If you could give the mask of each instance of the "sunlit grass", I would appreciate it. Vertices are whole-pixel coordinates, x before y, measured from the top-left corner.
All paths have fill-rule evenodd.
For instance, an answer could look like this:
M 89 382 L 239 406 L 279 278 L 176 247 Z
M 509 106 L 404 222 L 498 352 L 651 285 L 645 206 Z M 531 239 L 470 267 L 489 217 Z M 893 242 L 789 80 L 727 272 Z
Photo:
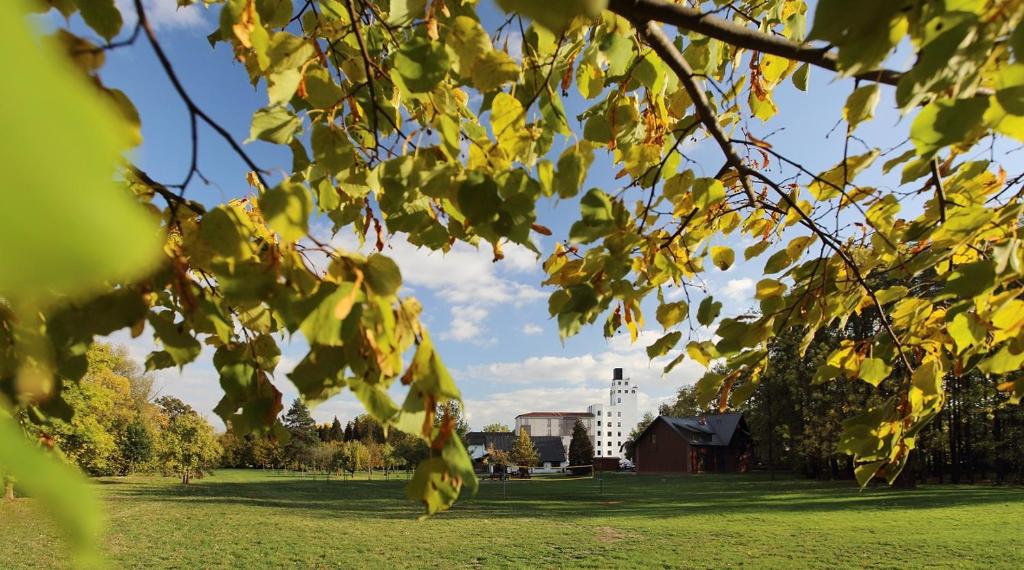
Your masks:
M 273 567 L 321 568 L 459 566 L 568 567 L 807 567 L 1024 567 L 1024 489 L 1017 487 L 965 486 L 925 486 L 915 490 L 871 489 L 861 493 L 849 482 L 822 483 L 799 480 L 770 481 L 758 476 L 655 477 L 612 474 L 602 480 L 551 478 L 507 482 L 483 481 L 478 496 L 461 502 L 450 512 L 420 522 L 418 506 L 404 498 L 403 481 L 355 481 L 256 471 L 221 471 L 187 487 L 161 477 L 110 478 L 98 481 L 109 514 L 106 547 L 112 566 L 148 568 Z M 0 568 L 68 567 L 65 554 L 52 526 L 29 498 L 0 506 Z

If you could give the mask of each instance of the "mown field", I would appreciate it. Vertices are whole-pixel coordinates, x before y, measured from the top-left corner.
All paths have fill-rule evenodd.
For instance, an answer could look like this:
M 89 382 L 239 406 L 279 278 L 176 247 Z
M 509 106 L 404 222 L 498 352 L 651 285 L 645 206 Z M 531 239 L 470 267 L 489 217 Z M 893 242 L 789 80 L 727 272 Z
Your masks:
M 109 478 L 96 481 L 107 505 L 108 527 L 105 545 L 111 567 L 142 568 L 315 568 L 479 566 L 488 567 L 756 567 L 1001 567 L 1024 568 L 1024 489 L 1017 487 L 967 486 L 925 486 L 914 490 L 870 489 L 861 493 L 850 483 L 823 483 L 800 480 L 769 481 L 759 476 L 658 477 L 613 474 L 597 479 L 568 480 L 560 477 L 508 482 L 503 494 L 503 483 L 483 481 L 478 496 L 461 502 L 450 512 L 420 521 L 418 507 L 403 497 L 403 481 L 346 481 L 258 471 L 220 471 L 187 487 L 160 477 Z M 55 528 L 29 498 L 0 506 L 0 569 L 70 567 Z

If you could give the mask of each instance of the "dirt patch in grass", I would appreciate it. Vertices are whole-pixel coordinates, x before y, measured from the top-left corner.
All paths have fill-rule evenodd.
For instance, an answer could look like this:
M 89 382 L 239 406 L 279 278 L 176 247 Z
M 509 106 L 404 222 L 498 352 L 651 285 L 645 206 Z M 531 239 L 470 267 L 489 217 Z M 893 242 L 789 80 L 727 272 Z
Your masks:
M 606 543 L 615 543 L 630 537 L 629 534 L 619 529 L 606 526 L 596 528 L 595 533 L 595 537 L 599 542 Z

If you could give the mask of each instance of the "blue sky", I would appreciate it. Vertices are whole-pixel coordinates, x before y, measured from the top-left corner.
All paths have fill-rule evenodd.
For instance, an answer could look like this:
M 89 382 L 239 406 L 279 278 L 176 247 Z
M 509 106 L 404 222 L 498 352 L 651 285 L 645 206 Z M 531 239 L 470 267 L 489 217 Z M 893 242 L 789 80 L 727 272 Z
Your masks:
M 640 385 L 640 414 L 670 398 L 680 385 L 694 383 L 704 368 L 689 360 L 664 378 L 659 370 L 674 354 L 649 364 L 643 348 L 662 334 L 648 306 L 647 328 L 640 342 L 631 345 L 627 336 L 604 340 L 599 325 L 586 329 L 579 335 L 560 343 L 556 324 L 547 316 L 547 290 L 539 286 L 543 279 L 540 260 L 523 248 L 505 247 L 506 259 L 494 265 L 489 246 L 478 250 L 460 243 L 447 255 L 414 249 L 399 236 L 390 238 L 385 253 L 395 258 L 403 270 L 406 294 L 414 294 L 424 304 L 424 318 L 463 393 L 471 426 L 478 428 L 492 420 L 510 424 L 516 414 L 539 410 L 578 410 L 604 399 L 613 367 L 621 367 Z M 147 10 L 172 63 L 196 103 L 241 141 L 248 136 L 251 113 L 267 103 L 263 89 L 250 87 L 246 74 L 224 43 L 212 50 L 204 37 L 216 27 L 216 11 L 195 6 L 175 11 L 175 0 L 146 0 Z M 142 39 L 132 47 L 111 52 L 101 76 L 105 84 L 124 90 L 138 107 L 142 120 L 144 142 L 133 159 L 157 181 L 180 182 L 189 166 L 189 117 L 148 46 Z M 844 124 L 832 131 L 854 83 L 848 79 L 831 80 L 830 73 L 812 69 L 810 93 L 797 92 L 788 81 L 775 92 L 780 113 L 767 125 L 745 117 L 744 126 L 756 137 L 768 139 L 778 151 L 799 160 L 812 171 L 822 171 L 842 160 Z M 211 130 L 203 128 L 200 134 L 200 168 L 211 184 L 193 183 L 188 197 L 210 204 L 246 194 L 245 166 Z M 212 410 L 221 395 L 209 350 L 182 371 L 159 371 L 157 384 L 162 392 L 183 398 L 220 425 Z M 754 307 L 752 293 L 767 255 L 745 264 L 739 254 L 737 264 L 724 273 L 712 267 L 703 277 L 706 288 L 725 304 L 723 315 L 737 314 Z M 894 107 L 892 88 L 884 87 L 876 118 L 857 129 L 857 136 L 872 145 L 888 149 L 906 136 L 911 118 L 899 116 Z M 565 236 L 578 211 L 575 201 L 550 201 L 539 205 L 539 222 L 555 231 L 552 237 L 536 236 L 545 256 Z M 245 148 L 262 168 L 279 173 L 290 167 L 291 156 L 286 148 L 256 141 Z M 724 160 L 711 141 L 699 141 L 684 150 L 698 174 L 713 176 Z M 301 359 L 307 347 L 299 336 L 287 343 L 274 382 L 290 401 L 296 394 L 284 374 Z M 312 410 L 319 422 L 338 415 L 344 422 L 362 410 L 351 394 L 340 395 Z M 607 153 L 600 153 L 587 183 L 613 193 L 621 187 Z M 127 345 L 140 362 L 155 346 L 146 334 L 137 340 L 120 333 L 111 339 Z M 490 0 L 484 0 L 485 27 L 493 30 L 499 17 Z M 574 88 L 567 106 L 570 118 L 584 108 Z M 873 176 L 875 185 L 896 187 L 894 178 L 881 176 L 876 165 Z M 129 0 L 116 0 L 126 14 L 126 32 L 134 23 Z M 333 238 L 338 246 L 354 248 L 356 241 L 344 232 Z M 741 249 L 754 242 L 735 236 L 720 243 Z M 896 54 L 891 67 L 907 68 L 909 57 Z M 84 32 L 76 16 L 71 23 L 73 31 Z M 864 152 L 859 143 L 853 142 L 852 154 Z M 64 25 L 62 20 L 49 19 L 47 25 Z M 1019 169 L 1021 162 L 1019 156 L 1009 162 Z M 697 329 L 695 339 L 709 333 Z M 905 144 L 890 157 L 910 148 Z M 322 219 L 313 226 L 327 228 Z

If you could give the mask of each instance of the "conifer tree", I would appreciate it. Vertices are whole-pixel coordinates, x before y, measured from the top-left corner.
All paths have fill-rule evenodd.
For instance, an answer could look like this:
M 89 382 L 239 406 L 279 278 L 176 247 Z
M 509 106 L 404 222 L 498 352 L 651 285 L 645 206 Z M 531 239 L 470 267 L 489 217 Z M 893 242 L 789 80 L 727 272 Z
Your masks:
M 340 422 L 336 415 L 331 425 L 328 439 L 331 441 L 343 441 L 345 438 L 345 434 Z
M 573 474 L 582 474 L 589 473 L 592 467 L 594 452 L 593 442 L 582 421 L 577 419 L 574 426 L 568 452 L 570 466 L 588 466 L 586 467 L 577 467 L 572 469 Z

